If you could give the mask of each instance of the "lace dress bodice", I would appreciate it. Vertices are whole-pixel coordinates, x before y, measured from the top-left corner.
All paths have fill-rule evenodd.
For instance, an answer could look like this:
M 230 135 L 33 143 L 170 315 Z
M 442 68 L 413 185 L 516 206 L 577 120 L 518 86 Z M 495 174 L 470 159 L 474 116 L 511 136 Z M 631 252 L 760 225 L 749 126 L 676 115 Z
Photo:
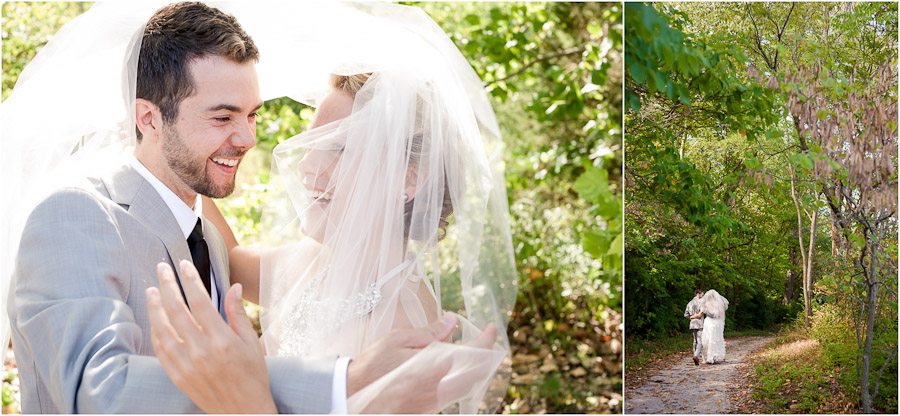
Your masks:
M 328 271 L 322 271 L 313 278 L 291 308 L 291 312 L 278 337 L 277 356 L 308 356 L 327 349 L 335 340 L 329 338 L 331 334 L 350 322 L 367 316 L 378 307 L 383 298 L 382 287 L 400 275 L 418 280 L 422 278 L 423 267 L 414 253 L 409 253 L 406 260 L 360 292 L 348 298 L 331 298 L 321 299 L 318 290 Z

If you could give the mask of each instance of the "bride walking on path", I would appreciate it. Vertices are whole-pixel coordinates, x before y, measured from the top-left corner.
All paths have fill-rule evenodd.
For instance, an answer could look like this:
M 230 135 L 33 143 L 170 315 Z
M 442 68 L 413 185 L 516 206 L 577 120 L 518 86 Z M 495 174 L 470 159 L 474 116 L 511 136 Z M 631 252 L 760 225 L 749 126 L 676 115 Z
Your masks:
M 702 334 L 703 360 L 708 364 L 713 364 L 719 362 L 725 361 L 726 351 L 726 344 L 724 338 L 725 312 L 728 308 L 729 303 L 727 299 L 721 295 L 716 290 L 712 289 L 703 294 L 702 301 L 701 310 L 705 316 Z

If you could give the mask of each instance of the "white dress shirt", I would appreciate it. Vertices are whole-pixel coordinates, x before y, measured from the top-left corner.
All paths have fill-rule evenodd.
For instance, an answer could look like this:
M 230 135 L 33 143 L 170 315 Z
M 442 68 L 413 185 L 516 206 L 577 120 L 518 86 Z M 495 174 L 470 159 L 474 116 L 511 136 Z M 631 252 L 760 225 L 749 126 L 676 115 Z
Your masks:
M 159 194 L 175 217 L 186 241 L 202 212 L 202 199 L 198 193 L 193 210 L 169 188 L 165 185 L 154 175 L 134 156 L 130 154 L 130 164 Z M 332 414 L 348 414 L 347 401 L 347 373 L 350 361 L 350 357 L 341 357 L 335 362 L 332 393 Z M 211 266 L 210 268 L 211 286 L 211 299 L 219 300 L 215 276 Z M 213 304 L 218 307 L 219 302 L 214 300 Z
M 177 222 L 183 233 L 185 241 L 189 237 L 202 213 L 202 200 L 199 194 L 196 197 L 193 209 L 189 206 L 145 167 L 137 158 L 132 155 L 130 156 L 130 164 L 157 192 L 166 204 L 175 217 Z M 218 310 L 218 293 L 215 275 L 211 265 L 210 264 L 211 297 Z

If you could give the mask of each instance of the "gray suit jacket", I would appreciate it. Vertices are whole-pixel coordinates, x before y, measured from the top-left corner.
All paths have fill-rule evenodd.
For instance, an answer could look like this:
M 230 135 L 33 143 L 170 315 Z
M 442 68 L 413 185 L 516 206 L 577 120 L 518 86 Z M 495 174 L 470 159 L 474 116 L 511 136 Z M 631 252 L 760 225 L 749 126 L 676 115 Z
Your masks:
M 58 190 L 38 205 L 30 215 L 21 240 L 7 307 L 11 322 L 13 346 L 19 370 L 22 410 L 27 413 L 192 413 L 200 411 L 168 378 L 154 355 L 150 339 L 150 325 L 146 307 L 145 288 L 157 286 L 156 263 L 163 261 L 173 266 L 183 259 L 191 259 L 187 244 L 173 214 L 150 184 L 131 167 L 125 165 L 108 175 L 91 180 L 89 185 Z M 335 358 L 303 359 L 267 356 L 271 387 L 280 413 L 328 413 L 331 406 L 331 390 Z M 220 307 L 229 281 L 227 254 L 222 238 L 210 223 L 204 221 L 204 232 L 209 246 L 212 265 L 220 292 Z
M 689 303 L 686 307 L 684 315 L 685 318 L 689 318 L 694 315 L 700 312 L 702 303 L 702 298 L 699 299 L 695 296 Z M 703 330 L 703 317 L 699 318 L 691 319 L 690 324 L 690 330 Z

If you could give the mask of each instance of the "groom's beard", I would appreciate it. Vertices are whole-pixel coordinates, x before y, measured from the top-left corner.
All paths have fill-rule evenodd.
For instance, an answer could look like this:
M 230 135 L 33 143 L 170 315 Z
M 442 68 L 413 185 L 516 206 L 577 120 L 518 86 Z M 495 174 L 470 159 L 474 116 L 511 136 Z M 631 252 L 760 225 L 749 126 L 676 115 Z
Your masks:
M 247 152 L 234 148 L 221 149 L 209 157 L 194 156 L 178 132 L 172 126 L 164 125 L 163 130 L 165 138 L 163 145 L 163 152 L 169 166 L 184 183 L 197 193 L 212 198 L 223 198 L 229 196 L 235 188 L 235 175 L 231 177 L 229 181 L 223 184 L 217 184 L 212 181 L 209 176 L 207 160 L 213 157 L 229 157 L 242 156 Z

